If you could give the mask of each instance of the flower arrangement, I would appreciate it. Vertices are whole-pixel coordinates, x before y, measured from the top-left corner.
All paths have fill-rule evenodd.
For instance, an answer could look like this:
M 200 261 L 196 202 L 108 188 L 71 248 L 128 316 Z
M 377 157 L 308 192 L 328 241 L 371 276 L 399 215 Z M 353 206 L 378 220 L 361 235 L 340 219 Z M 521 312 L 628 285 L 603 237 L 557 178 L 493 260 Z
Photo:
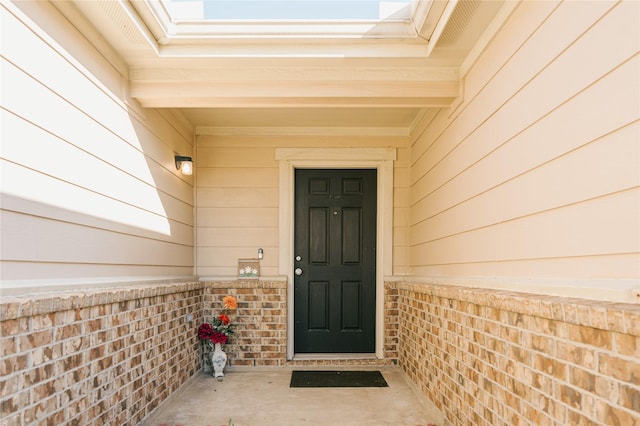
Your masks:
M 223 305 L 224 309 L 222 313 L 215 317 L 211 323 L 204 323 L 199 326 L 198 331 L 198 336 L 211 350 L 216 343 L 224 344 L 227 343 L 230 336 L 234 333 L 233 326 L 227 313 L 232 310 L 237 309 L 237 300 L 232 296 L 225 296 L 223 299 Z
M 241 268 L 239 272 L 240 272 L 240 277 L 257 277 L 258 271 L 258 270 L 259 269 L 248 266 L 245 268 Z

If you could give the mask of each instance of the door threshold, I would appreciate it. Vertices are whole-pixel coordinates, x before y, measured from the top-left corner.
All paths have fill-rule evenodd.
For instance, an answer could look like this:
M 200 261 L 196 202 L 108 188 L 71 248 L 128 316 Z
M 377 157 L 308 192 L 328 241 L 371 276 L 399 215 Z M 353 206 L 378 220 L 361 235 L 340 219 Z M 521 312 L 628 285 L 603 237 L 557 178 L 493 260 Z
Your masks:
M 372 360 L 377 358 L 375 353 L 304 353 L 300 354 L 294 354 L 293 360 Z

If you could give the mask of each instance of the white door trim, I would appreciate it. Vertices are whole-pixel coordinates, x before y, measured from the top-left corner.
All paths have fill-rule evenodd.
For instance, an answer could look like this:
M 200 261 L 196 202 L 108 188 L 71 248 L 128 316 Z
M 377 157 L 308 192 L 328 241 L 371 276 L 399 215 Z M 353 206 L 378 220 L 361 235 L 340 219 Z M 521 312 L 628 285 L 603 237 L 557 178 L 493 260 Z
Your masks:
M 294 222 L 293 218 L 295 169 L 300 168 L 354 169 L 361 168 L 377 169 L 376 282 L 376 338 L 375 353 L 377 358 L 383 358 L 384 335 L 384 276 L 392 275 L 393 223 L 393 163 L 396 159 L 396 148 L 276 148 L 275 156 L 279 163 L 279 274 L 287 277 L 287 359 L 293 359 L 294 355 L 293 264 L 294 232 Z

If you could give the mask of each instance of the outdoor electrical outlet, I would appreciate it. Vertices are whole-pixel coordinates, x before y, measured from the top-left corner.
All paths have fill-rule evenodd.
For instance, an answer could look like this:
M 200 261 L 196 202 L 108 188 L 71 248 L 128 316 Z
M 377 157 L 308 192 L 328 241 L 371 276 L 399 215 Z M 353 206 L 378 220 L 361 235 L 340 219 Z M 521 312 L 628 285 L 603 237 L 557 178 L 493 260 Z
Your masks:
M 191 314 L 187 314 L 186 318 L 187 320 L 187 322 L 192 322 L 193 320 L 193 315 Z

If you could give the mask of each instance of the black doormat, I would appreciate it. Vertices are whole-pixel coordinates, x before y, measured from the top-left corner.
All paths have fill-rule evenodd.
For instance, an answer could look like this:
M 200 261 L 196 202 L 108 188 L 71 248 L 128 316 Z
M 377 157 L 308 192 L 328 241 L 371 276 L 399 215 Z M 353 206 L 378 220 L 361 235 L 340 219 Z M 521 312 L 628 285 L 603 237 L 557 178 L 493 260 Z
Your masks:
M 305 371 L 293 370 L 291 378 L 290 387 L 296 388 L 331 387 L 389 387 L 380 371 L 319 371 L 315 370 L 309 371 Z

